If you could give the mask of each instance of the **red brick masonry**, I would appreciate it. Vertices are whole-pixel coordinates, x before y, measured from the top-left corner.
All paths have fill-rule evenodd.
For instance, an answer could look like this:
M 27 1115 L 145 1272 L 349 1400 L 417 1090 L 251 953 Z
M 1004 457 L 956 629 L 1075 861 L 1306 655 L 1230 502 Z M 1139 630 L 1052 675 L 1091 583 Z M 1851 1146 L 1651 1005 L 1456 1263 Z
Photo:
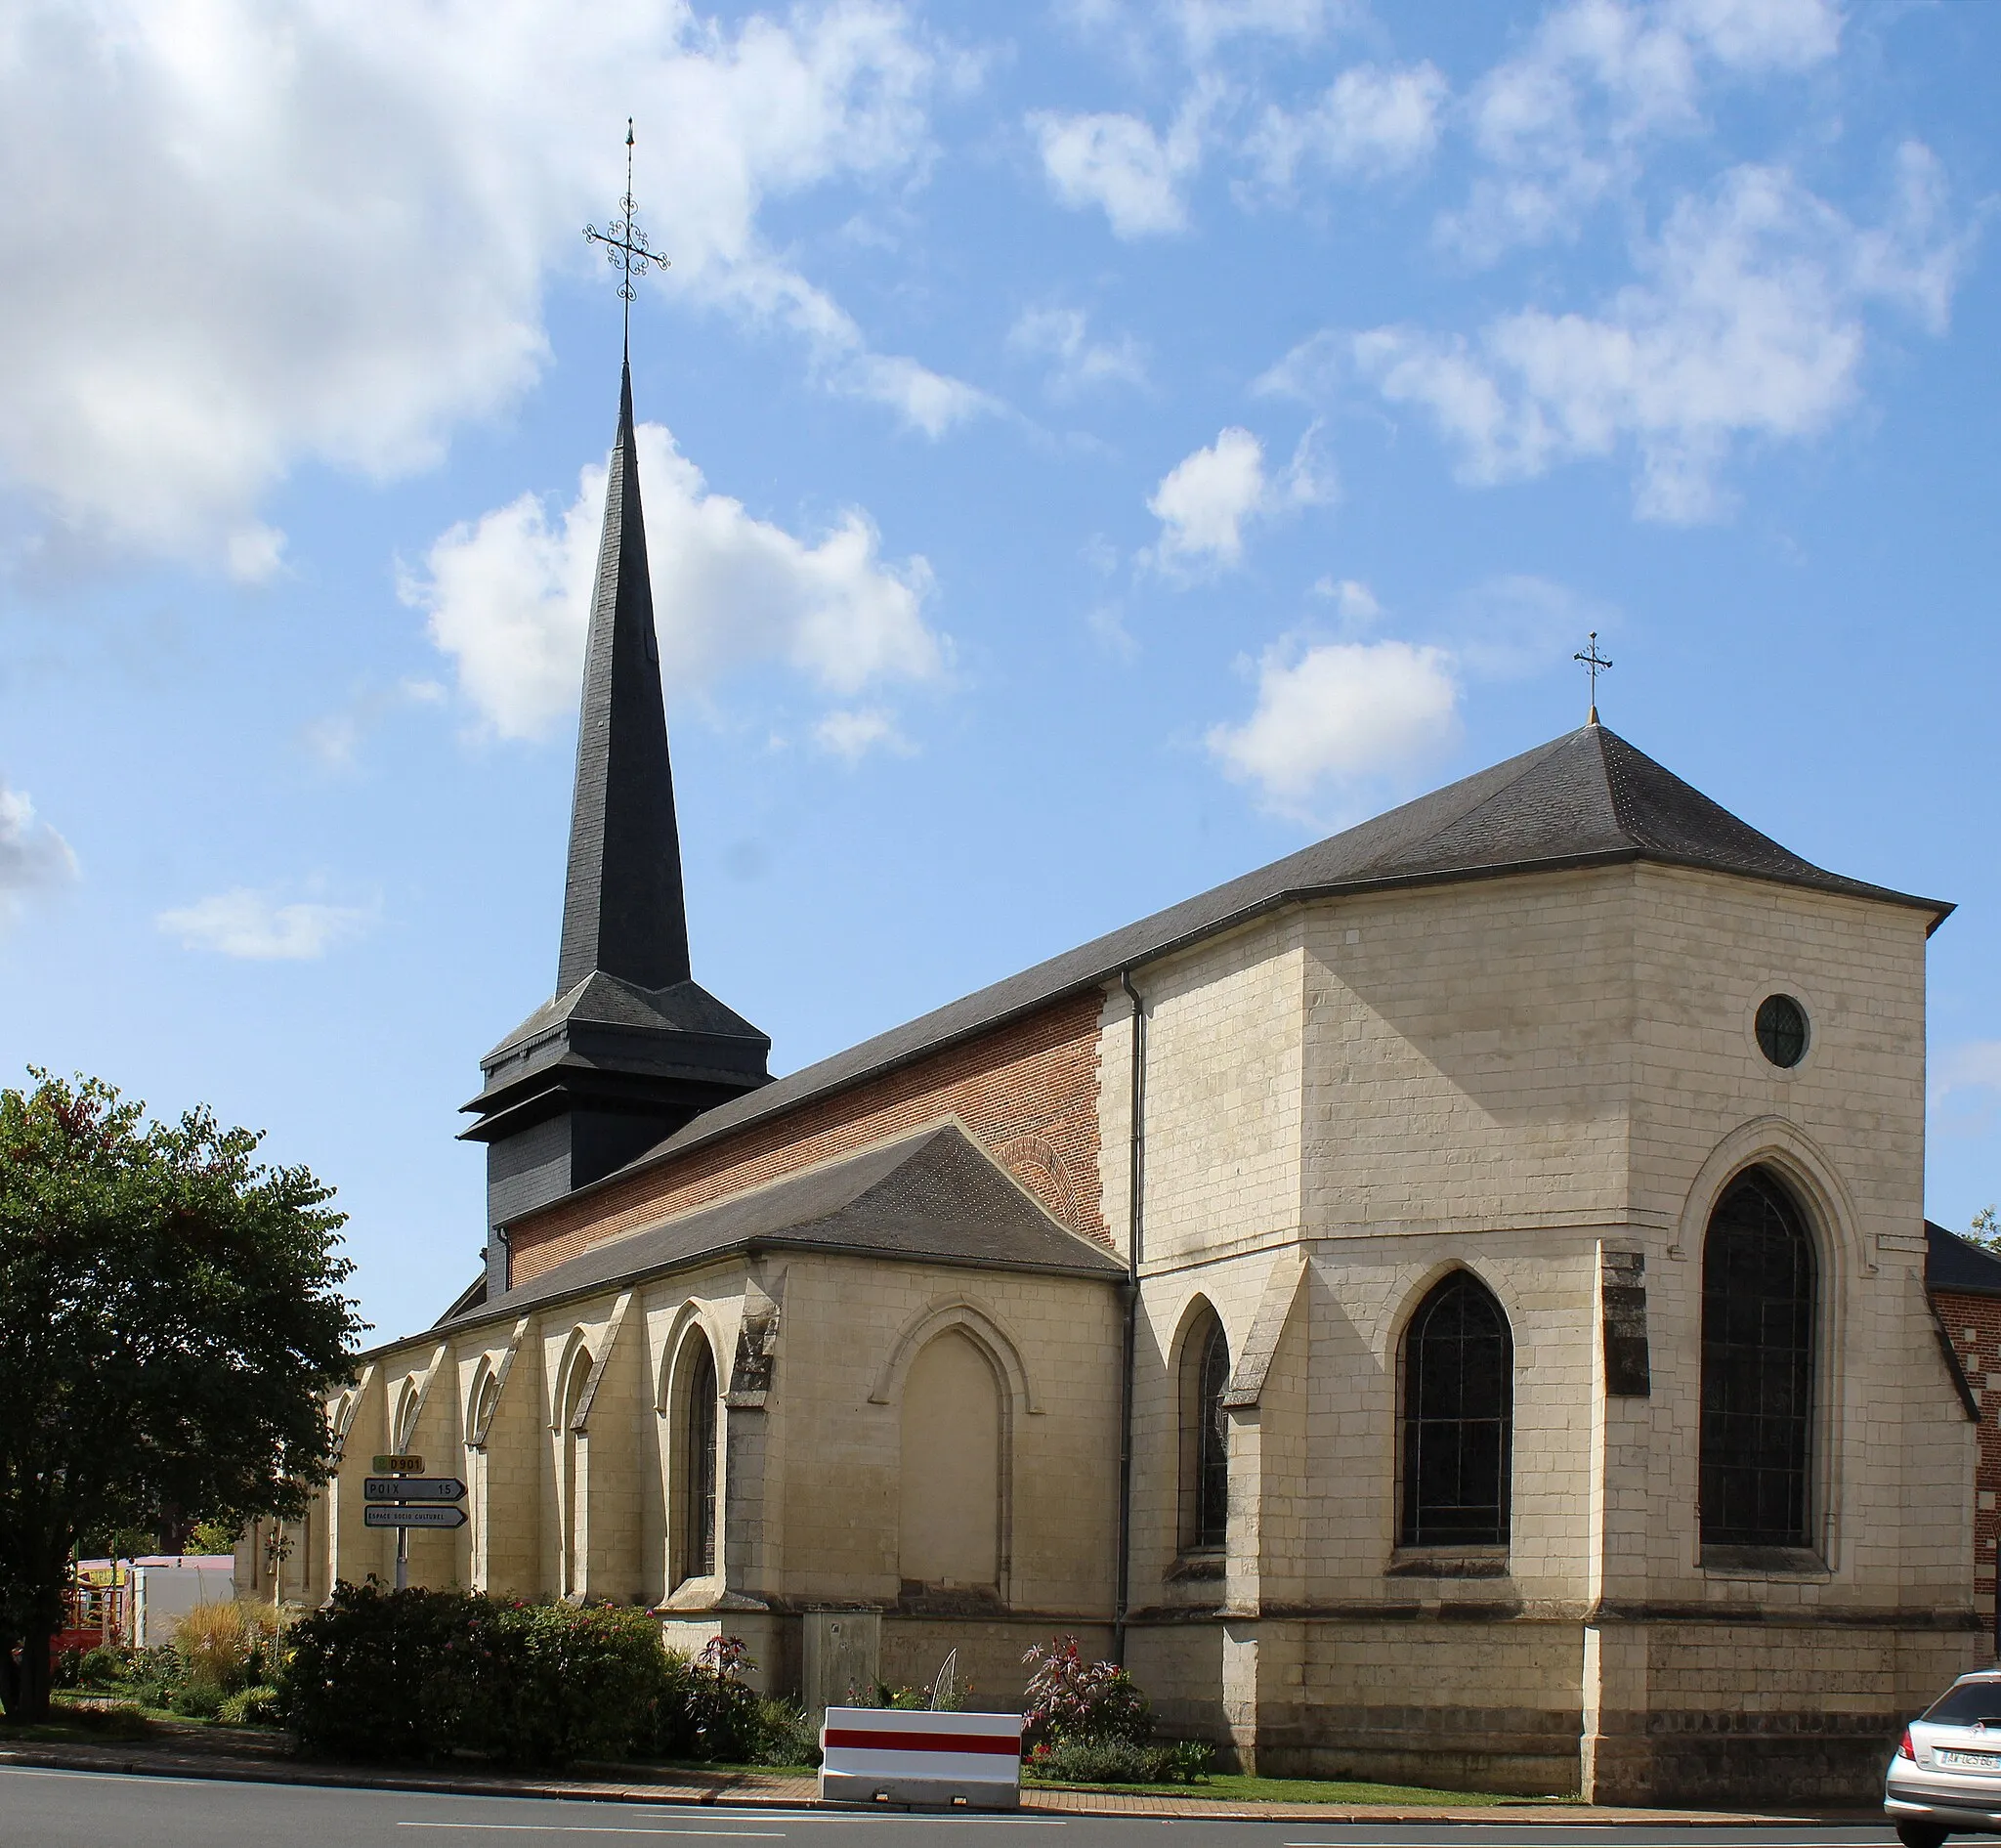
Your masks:
M 1957 1354 L 1980 1410 L 1976 1477 L 1977 1497 L 1974 1547 L 1976 1604 L 1991 1618 L 1994 1603 L 1997 1539 L 2001 1541 L 2001 1512 L 1997 1512 L 1997 1491 L 2001 1491 L 2001 1391 L 1989 1387 L 1989 1380 L 2001 1381 L 2001 1298 L 1935 1289 L 1931 1298 Z
M 1085 1236 L 1110 1244 L 1102 1214 L 1097 1109 L 1100 992 L 1090 990 L 832 1096 L 818 1097 L 659 1167 L 525 1219 L 511 1227 L 511 1281 L 522 1284 L 609 1238 L 866 1146 L 949 1114 L 957 1114 L 978 1140 L 1062 1222 Z

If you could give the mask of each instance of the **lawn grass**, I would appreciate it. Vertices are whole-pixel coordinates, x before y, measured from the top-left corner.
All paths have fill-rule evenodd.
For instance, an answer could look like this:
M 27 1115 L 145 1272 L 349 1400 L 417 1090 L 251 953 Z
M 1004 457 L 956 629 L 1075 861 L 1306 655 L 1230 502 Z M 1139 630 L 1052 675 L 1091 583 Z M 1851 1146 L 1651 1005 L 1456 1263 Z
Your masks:
M 1396 1805 L 1473 1808 L 1521 1803 L 1557 1803 L 1566 1799 L 1428 1788 L 1346 1781 L 1272 1778 L 1215 1773 L 1198 1784 L 1066 1784 L 1025 1779 L 1023 1789 L 1066 1789 L 1117 1794 L 1195 1797 L 1213 1800 L 1287 1803 Z

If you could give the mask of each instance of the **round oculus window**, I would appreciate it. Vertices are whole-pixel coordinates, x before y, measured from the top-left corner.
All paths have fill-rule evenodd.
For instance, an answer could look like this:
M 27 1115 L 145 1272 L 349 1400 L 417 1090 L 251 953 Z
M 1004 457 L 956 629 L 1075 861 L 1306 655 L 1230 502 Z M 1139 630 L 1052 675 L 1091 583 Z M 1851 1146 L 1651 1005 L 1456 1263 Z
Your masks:
M 1768 997 L 1759 1006 L 1755 1021 L 1756 1038 L 1764 1054 L 1774 1066 L 1790 1069 L 1798 1065 L 1805 1054 L 1809 1041 L 1809 1025 L 1805 1010 L 1798 1001 L 1788 995 L 1776 994 Z

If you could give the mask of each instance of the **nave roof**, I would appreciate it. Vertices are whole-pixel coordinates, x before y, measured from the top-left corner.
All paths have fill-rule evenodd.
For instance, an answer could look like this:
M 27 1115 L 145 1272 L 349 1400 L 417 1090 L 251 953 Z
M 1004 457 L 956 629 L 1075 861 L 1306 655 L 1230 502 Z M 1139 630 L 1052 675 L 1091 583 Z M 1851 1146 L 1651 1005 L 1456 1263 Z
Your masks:
M 1125 1266 L 1102 1247 L 1061 1226 L 956 1125 L 948 1122 L 723 1199 L 592 1247 L 519 1286 L 445 1316 L 437 1329 L 518 1314 L 556 1301 L 627 1284 L 733 1253 L 793 1249 L 1119 1281 Z
M 592 1187 L 608 1186 L 635 1173 L 1088 988 L 1186 945 L 1300 899 L 1638 861 L 1689 867 L 1932 912 L 1934 926 L 1952 907 L 1832 873 L 1802 858 L 1732 814 L 1602 725 L 1592 723 L 986 988 L 711 1109 Z

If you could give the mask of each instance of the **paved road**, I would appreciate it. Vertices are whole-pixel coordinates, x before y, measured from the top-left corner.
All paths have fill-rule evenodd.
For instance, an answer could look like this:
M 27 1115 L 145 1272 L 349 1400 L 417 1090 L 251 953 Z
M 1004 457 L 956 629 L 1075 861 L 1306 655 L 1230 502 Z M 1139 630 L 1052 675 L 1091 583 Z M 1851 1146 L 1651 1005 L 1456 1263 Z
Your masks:
M 1465 1823 L 1410 1825 L 1132 1819 L 1105 1816 L 991 1818 L 863 1815 L 424 1794 L 0 1767 L 0 1848 L 638 1848 L 649 1839 L 668 1848 L 735 1848 L 765 1840 L 796 1848 L 1895 1848 L 1894 1837 L 1881 1826 L 1662 1828 L 1480 1824 L 1471 1812 Z

